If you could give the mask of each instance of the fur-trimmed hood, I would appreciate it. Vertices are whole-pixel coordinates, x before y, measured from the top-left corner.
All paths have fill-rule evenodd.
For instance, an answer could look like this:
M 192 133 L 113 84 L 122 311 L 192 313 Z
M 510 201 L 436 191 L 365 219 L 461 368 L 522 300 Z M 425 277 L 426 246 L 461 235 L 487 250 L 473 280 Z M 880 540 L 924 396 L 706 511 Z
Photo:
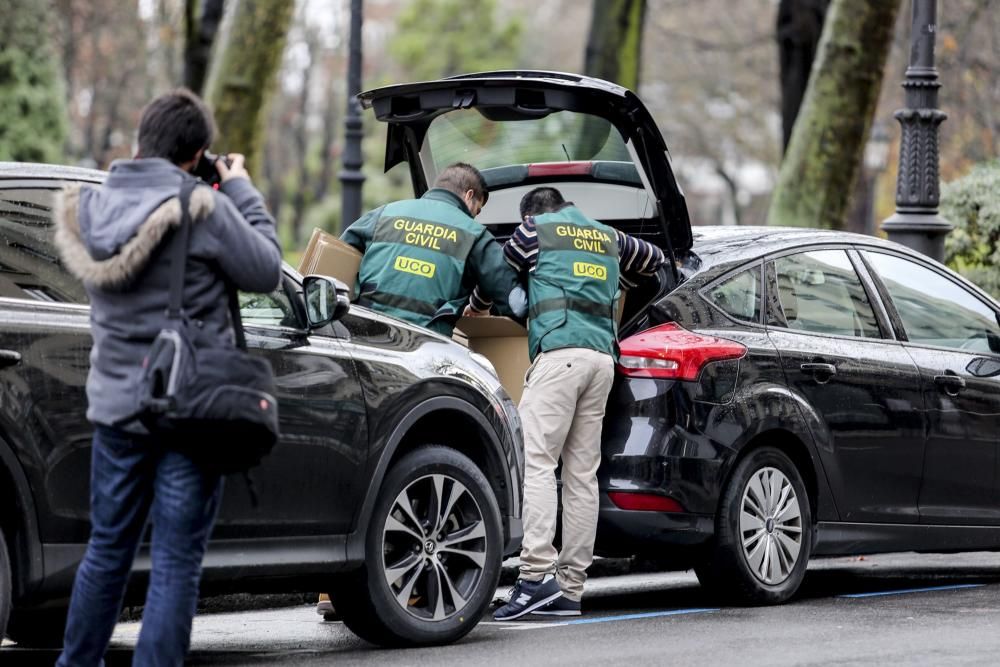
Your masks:
M 134 160 L 118 162 L 114 165 L 106 183 L 101 188 L 73 185 L 65 187 L 56 198 L 54 218 L 56 224 L 55 243 L 68 270 L 85 283 L 104 289 L 118 289 L 127 285 L 141 272 L 168 231 L 180 224 L 181 214 L 178 194 L 184 173 L 165 160 Z M 214 210 L 213 191 L 206 187 L 196 187 L 191 196 L 190 211 L 193 220 L 202 220 Z

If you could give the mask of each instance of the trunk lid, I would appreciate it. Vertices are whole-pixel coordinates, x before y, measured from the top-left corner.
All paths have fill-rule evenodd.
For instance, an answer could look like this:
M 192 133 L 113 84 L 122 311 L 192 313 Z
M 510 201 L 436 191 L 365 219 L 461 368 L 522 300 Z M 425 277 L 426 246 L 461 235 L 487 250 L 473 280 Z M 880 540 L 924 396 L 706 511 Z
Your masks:
M 525 192 L 541 184 L 558 186 L 567 200 L 573 201 L 587 214 L 625 232 L 644 238 L 675 254 L 685 254 L 692 245 L 691 226 L 683 194 L 674 176 L 665 142 L 647 109 L 633 92 L 606 81 L 578 75 L 538 71 L 500 71 L 463 75 L 432 81 L 387 86 L 362 93 L 358 98 L 364 107 L 373 109 L 377 119 L 388 124 L 385 169 L 407 162 L 416 196 L 422 195 L 440 172 L 451 162 L 466 161 L 483 171 L 491 196 L 479 219 L 503 239 L 519 222 L 518 202 Z

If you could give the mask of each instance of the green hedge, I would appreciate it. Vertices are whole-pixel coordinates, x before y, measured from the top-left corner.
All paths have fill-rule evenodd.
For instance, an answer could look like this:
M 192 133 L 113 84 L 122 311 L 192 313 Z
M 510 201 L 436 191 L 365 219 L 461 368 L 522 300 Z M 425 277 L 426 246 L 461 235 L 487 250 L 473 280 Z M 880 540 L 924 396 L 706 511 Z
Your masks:
M 946 264 L 1000 299 L 1000 160 L 977 165 L 967 175 L 943 186 L 941 196 L 941 215 L 956 227 L 946 238 Z

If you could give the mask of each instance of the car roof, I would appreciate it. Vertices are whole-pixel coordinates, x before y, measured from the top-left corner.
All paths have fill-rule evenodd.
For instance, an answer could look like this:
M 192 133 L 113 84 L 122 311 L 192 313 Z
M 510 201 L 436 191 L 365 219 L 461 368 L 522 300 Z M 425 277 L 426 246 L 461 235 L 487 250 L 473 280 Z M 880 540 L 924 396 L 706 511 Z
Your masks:
M 99 170 L 79 167 L 41 163 L 13 162 L 6 162 L 0 161 L 0 180 L 19 180 L 30 179 L 87 181 L 98 183 L 103 181 L 107 177 L 107 172 Z
M 741 263 L 779 251 L 804 246 L 816 246 L 830 244 L 843 244 L 864 245 L 900 251 L 913 255 L 913 251 L 902 245 L 872 236 L 842 231 L 807 228 L 752 226 L 693 226 L 693 254 L 698 256 L 704 269 L 721 263 Z

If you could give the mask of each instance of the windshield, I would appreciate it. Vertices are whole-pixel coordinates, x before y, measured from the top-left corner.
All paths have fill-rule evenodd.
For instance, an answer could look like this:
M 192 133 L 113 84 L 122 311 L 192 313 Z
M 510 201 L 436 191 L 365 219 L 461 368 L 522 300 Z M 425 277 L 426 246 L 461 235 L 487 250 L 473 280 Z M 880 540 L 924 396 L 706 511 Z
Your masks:
M 633 162 L 621 134 L 607 120 L 591 115 L 565 111 L 554 112 L 540 118 L 496 121 L 488 119 L 475 109 L 460 109 L 440 115 L 428 127 L 425 149 L 429 146 L 435 174 L 454 162 L 468 162 L 481 170 L 503 166 L 549 162 L 596 161 Z

